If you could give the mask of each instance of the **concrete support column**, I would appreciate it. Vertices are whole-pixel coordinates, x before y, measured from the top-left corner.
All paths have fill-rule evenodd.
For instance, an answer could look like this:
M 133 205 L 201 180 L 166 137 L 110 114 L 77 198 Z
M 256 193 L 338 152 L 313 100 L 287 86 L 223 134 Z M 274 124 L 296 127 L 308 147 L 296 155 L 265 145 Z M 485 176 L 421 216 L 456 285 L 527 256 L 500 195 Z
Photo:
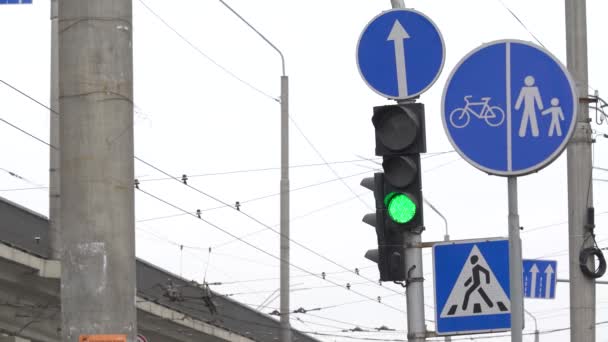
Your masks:
M 58 9 L 59 75 L 59 91 L 61 156 L 60 169 L 62 265 L 61 281 L 62 329 L 63 341 L 75 342 L 81 334 L 126 334 L 129 342 L 135 341 L 136 328 L 135 285 L 134 211 L 133 106 L 132 14 L 132 0 L 60 0 Z

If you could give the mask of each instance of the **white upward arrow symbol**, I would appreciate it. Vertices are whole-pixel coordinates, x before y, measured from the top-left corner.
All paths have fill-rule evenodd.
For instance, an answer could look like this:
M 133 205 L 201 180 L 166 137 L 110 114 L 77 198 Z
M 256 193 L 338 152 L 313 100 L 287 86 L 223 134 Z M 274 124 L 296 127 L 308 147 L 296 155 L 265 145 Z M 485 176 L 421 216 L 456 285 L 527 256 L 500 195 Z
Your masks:
M 400 21 L 396 20 L 387 39 L 389 41 L 393 40 L 395 51 L 395 58 L 397 75 L 398 87 L 398 93 L 399 97 L 404 97 L 408 95 L 407 82 L 406 68 L 406 64 L 404 50 L 404 40 L 410 38 L 409 34 L 399 22 Z
M 531 278 L 531 282 L 530 297 L 532 298 L 536 298 L 536 288 L 537 274 L 539 271 L 539 270 L 536 264 L 532 264 L 534 265 L 530 268 Z
M 552 285 L 551 278 L 553 277 L 551 277 L 554 272 L 553 268 L 552 267 L 550 263 L 544 271 L 546 279 L 545 282 L 545 298 L 550 298 L 551 290 L 551 283 Z

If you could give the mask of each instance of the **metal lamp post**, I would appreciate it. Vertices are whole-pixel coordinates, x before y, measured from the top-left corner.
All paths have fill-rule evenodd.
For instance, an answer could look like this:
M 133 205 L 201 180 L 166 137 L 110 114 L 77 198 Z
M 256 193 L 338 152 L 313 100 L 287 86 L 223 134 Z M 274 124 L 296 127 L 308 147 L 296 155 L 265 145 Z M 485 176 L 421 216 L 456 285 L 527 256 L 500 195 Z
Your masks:
M 281 107 L 281 169 L 280 192 L 280 258 L 281 262 L 280 271 L 280 308 L 281 342 L 291 342 L 292 338 L 290 325 L 289 284 L 290 247 L 289 242 L 290 237 L 289 216 L 289 150 L 288 127 L 289 112 L 288 111 L 288 77 L 285 71 L 285 60 L 281 51 L 262 34 L 232 8 L 224 0 L 218 0 L 241 20 L 275 50 L 277 51 L 281 58 L 282 68 L 280 101 Z

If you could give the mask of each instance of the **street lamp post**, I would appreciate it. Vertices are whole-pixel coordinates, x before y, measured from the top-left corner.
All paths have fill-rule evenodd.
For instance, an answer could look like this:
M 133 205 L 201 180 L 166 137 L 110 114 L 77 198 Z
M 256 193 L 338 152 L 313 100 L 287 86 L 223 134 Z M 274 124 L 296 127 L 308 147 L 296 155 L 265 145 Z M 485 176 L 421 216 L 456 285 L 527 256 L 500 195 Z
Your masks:
M 424 197 L 424 202 L 436 213 L 443 219 L 445 226 L 445 230 L 444 241 L 450 241 L 450 239 L 448 227 L 448 222 L 446 218 L 425 198 Z
M 289 147 L 288 123 L 289 117 L 288 105 L 289 101 L 288 94 L 288 77 L 285 70 L 285 60 L 281 51 L 254 27 L 223 0 L 218 0 L 256 33 L 280 55 L 282 66 L 280 103 L 281 107 L 281 169 L 280 192 L 280 310 L 281 342 L 292 342 L 290 323 L 289 286 L 290 247 L 289 242 L 290 238 L 289 215 Z

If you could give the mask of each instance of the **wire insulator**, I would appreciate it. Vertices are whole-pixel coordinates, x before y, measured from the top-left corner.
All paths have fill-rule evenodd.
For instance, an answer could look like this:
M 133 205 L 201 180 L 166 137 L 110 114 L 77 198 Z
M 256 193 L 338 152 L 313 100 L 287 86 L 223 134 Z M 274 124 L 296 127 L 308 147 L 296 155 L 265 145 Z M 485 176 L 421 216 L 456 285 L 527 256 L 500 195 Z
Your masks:
M 582 273 L 588 277 L 593 278 L 598 278 L 602 277 L 605 273 L 607 268 L 606 260 L 602 252 L 599 248 L 595 247 L 589 247 L 581 250 L 579 257 L 579 263 Z M 587 264 L 590 256 L 595 256 L 599 262 L 599 266 L 594 270 L 590 270 Z

